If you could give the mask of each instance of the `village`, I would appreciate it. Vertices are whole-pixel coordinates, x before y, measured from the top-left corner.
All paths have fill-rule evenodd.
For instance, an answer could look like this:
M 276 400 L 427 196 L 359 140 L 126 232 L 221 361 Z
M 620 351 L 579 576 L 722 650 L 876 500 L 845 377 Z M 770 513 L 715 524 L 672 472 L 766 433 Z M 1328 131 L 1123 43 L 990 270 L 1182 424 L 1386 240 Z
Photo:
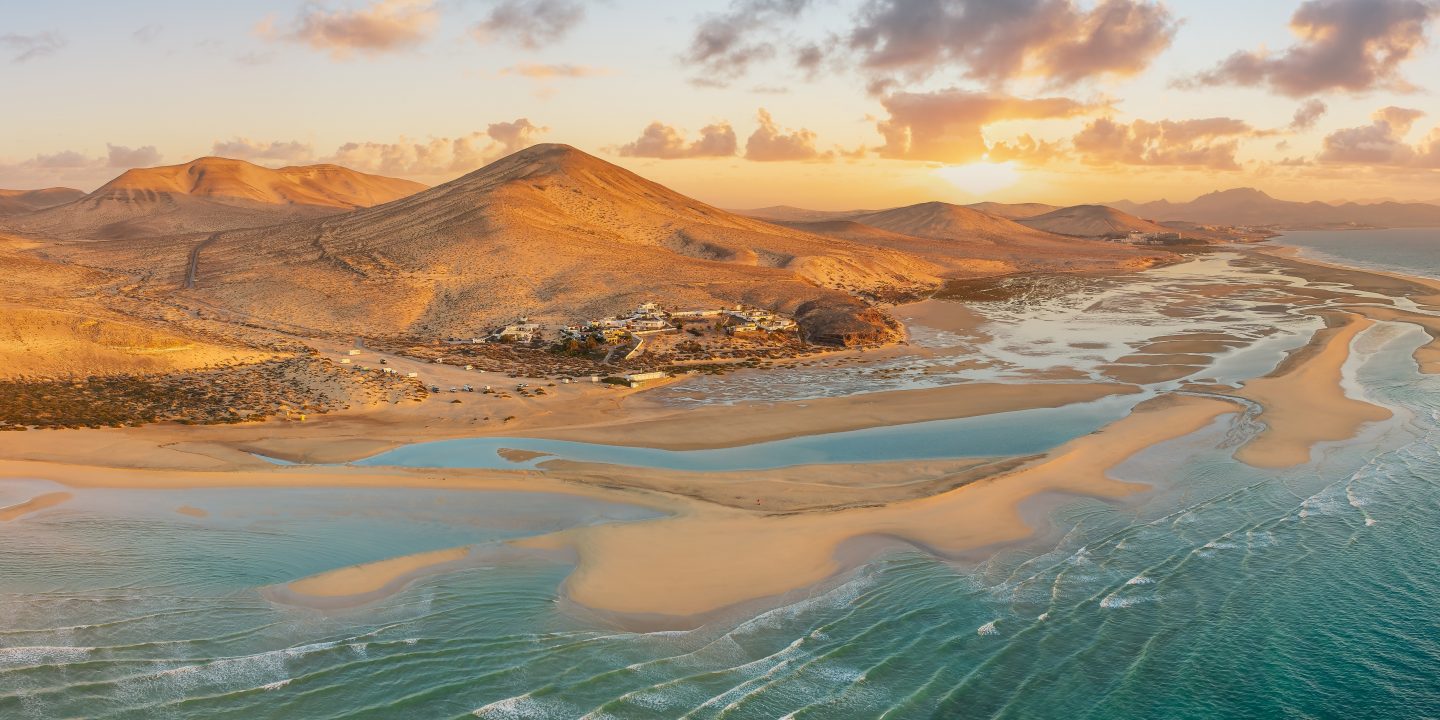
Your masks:
M 667 309 L 655 302 L 644 302 L 628 312 L 565 325 L 547 325 L 523 316 L 505 325 L 489 328 L 469 338 L 450 337 L 439 341 L 416 338 L 367 338 L 362 342 L 366 349 L 476 372 L 498 373 L 512 379 L 551 380 L 560 383 L 601 383 L 633 387 L 679 375 L 726 372 L 767 362 L 802 357 L 830 349 L 804 343 L 795 319 L 761 308 L 738 305 L 723 308 Z M 358 364 L 362 341 L 357 338 L 357 346 L 338 362 L 362 370 L 415 379 L 432 392 L 501 392 L 492 387 L 461 384 L 451 388 L 431 384 L 414 369 L 402 371 L 382 361 L 381 367 Z M 530 393 L 538 391 L 517 382 L 513 391 Z

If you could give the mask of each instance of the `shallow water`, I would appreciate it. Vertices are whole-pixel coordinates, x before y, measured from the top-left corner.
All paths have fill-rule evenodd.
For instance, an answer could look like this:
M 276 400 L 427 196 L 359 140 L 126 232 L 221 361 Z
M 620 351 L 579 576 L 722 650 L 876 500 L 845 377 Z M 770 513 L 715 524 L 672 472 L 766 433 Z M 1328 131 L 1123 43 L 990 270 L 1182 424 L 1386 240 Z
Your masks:
M 723 471 L 758 470 L 802 465 L 1038 454 L 1124 417 L 1145 395 L 1128 395 L 1059 407 L 1010 412 L 981 417 L 935 421 L 802 437 L 721 449 L 678 451 L 529 438 L 482 437 L 413 444 L 359 461 L 355 465 L 427 467 L 514 468 L 534 467 L 554 459 L 689 471 Z M 506 448 L 547 453 L 549 455 L 517 463 L 502 458 L 497 452 Z
M 375 605 L 331 614 L 272 605 L 255 588 L 347 564 L 460 544 L 485 543 L 577 524 L 633 520 L 650 515 L 636 508 L 532 494 L 362 490 L 80 491 L 74 501 L 0 527 L 0 718 L 750 718 L 999 717 L 1003 718 L 1440 717 L 1440 417 L 1440 377 L 1419 375 L 1410 353 L 1425 337 L 1412 326 L 1381 323 L 1362 335 L 1346 371 L 1349 389 L 1398 411 L 1351 442 L 1321 446 L 1311 464 L 1279 472 L 1239 465 L 1230 455 L 1249 428 L 1225 417 L 1200 433 L 1142 452 L 1114 473 L 1155 487 L 1125 504 L 1070 498 L 1036 505 L 1050 526 L 1033 540 L 974 564 L 950 564 L 913 551 L 889 554 L 823 589 L 798 593 L 778 608 L 689 631 L 636 633 L 614 630 L 556 602 L 567 565 L 538 561 L 475 567 L 425 579 Z M 46 483 L 0 482 L 0 506 L 53 488 Z M 1263 371 L 1270 361 L 1250 358 L 1235 373 Z M 181 503 L 208 510 L 205 519 L 176 514 Z

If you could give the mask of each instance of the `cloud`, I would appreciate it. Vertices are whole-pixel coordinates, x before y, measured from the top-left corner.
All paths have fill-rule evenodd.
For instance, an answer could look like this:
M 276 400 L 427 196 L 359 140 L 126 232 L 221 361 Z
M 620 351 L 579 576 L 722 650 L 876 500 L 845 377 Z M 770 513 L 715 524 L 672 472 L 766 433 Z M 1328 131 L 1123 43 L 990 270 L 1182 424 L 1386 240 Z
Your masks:
M 87 188 L 97 186 L 113 178 L 119 169 L 160 165 L 163 156 L 152 146 L 134 148 L 107 144 L 107 155 L 95 156 L 72 150 L 38 154 L 31 158 L 15 162 L 0 162 L 0 187 L 33 188 L 63 185 Z
M 1263 51 L 1234 53 L 1212 70 L 1181 82 L 1182 86 L 1209 86 L 1224 85 L 1263 86 L 1296 98 L 1328 91 L 1364 92 L 1377 89 L 1408 90 L 1412 87 L 1398 75 L 1399 67 L 1424 45 L 1429 22 L 1440 12 L 1440 6 L 1428 0 L 1309 0 L 1300 5 L 1292 17 L 1290 27 L 1299 40 L 1289 48 L 1275 55 Z
M 991 161 L 999 163 L 1014 162 L 1030 166 L 1041 166 L 1057 160 L 1065 158 L 1068 154 L 1059 142 L 1052 142 L 1037 140 L 1027 133 L 1013 140 L 996 142 L 989 147 L 986 158 Z
M 148 24 L 136 30 L 131 35 L 132 39 L 141 44 L 149 44 L 158 38 L 164 27 L 157 24 Z
M 527 119 L 521 118 L 511 122 L 491 124 L 485 132 L 475 132 L 456 138 L 433 138 L 424 142 L 412 142 L 403 138 L 396 143 L 354 142 L 344 144 L 325 161 L 364 171 L 392 175 L 428 177 L 447 176 L 472 171 L 514 152 L 534 144 L 548 128 L 535 125 Z
M 61 36 L 52 32 L 41 32 L 27 35 L 14 33 L 0 34 L 0 46 L 7 48 L 7 52 L 15 52 L 10 61 L 16 63 L 25 63 L 33 59 L 53 54 L 65 46 L 67 41 Z
M 729 123 L 721 122 L 709 125 L 701 129 L 699 138 L 689 143 L 681 131 L 657 121 L 647 126 L 638 139 L 619 148 L 617 152 L 620 156 L 665 159 L 673 159 L 734 156 L 738 147 L 737 136 Z
M 120 168 L 151 167 L 159 165 L 162 159 L 160 152 L 153 146 L 145 146 L 137 148 L 132 148 L 107 144 L 107 151 L 106 166 L 113 168 Z
M 957 163 L 971 162 L 983 158 L 989 150 L 981 129 L 988 124 L 1005 120 L 1069 118 L 1092 112 L 1095 108 L 1067 98 L 1025 99 L 1004 95 L 949 89 L 931 93 L 894 93 L 881 100 L 889 116 L 877 123 L 877 129 L 886 141 L 878 150 L 881 157 Z
M 1143 71 L 1158 54 L 1170 46 L 1178 24 L 1164 4 L 1150 0 L 1102 0 L 1087 11 L 1071 0 L 867 0 L 849 37 L 849 47 L 859 54 L 859 65 L 876 75 L 897 75 L 911 81 L 919 81 L 958 66 L 967 78 L 988 82 L 994 87 L 1021 76 L 1042 77 L 1052 86 L 1067 86 L 1106 75 L 1127 76 Z
M 1433 147 L 1415 148 L 1406 143 L 1405 139 L 1417 120 L 1424 115 L 1422 111 L 1391 106 L 1374 112 L 1371 125 L 1337 130 L 1324 138 L 1319 160 L 1328 163 L 1404 166 L 1415 164 L 1418 158 L 1427 152 L 1433 151 Z
M 1317 99 L 1311 99 L 1302 103 L 1297 109 L 1289 126 L 1290 130 L 1296 131 L 1307 130 L 1313 127 L 1319 119 L 1329 110 L 1325 103 Z
M 413 48 L 426 40 L 437 24 L 438 14 L 433 0 L 377 0 L 363 9 L 329 11 L 318 5 L 309 5 L 295 21 L 291 30 L 283 32 L 276 29 L 273 17 L 265 19 L 256 29 L 257 34 L 269 40 L 283 40 L 305 44 L 315 49 L 328 51 L 335 59 L 347 59 L 357 52 L 371 56 Z
M 762 108 L 757 113 L 759 127 L 747 138 L 745 158 L 749 160 L 766 162 L 779 161 L 801 161 L 833 158 L 833 152 L 822 153 L 816 149 L 816 134 L 810 130 L 802 129 L 786 132 L 777 125 L 768 111 Z
M 609 75 L 613 72 L 605 68 L 568 64 L 520 64 L 500 69 L 499 74 L 503 76 L 516 76 L 534 79 L 548 79 L 563 78 L 568 79 Z
M 259 164 L 280 164 L 301 163 L 310 161 L 314 154 L 312 146 L 296 141 L 272 141 L 267 143 L 243 137 L 239 137 L 226 141 L 216 141 L 212 147 L 212 155 L 245 160 Z
M 1086 163 L 1093 165 L 1172 166 L 1203 168 L 1218 170 L 1239 170 L 1240 166 L 1236 158 L 1240 138 L 1262 134 L 1243 121 L 1225 116 L 1181 121 L 1167 120 L 1156 122 L 1137 120 L 1127 125 L 1107 118 L 1099 118 L 1090 123 L 1071 140 L 1075 150 Z
M 773 35 L 785 20 L 797 17 L 811 5 L 811 0 L 732 0 L 726 11 L 708 16 L 698 26 L 683 60 L 700 68 L 703 74 L 696 79 L 696 84 L 703 86 L 721 86 L 745 74 L 751 65 L 774 57 L 777 52 Z M 802 50 L 799 59 L 802 66 L 811 57 Z
M 487 18 L 472 28 L 472 35 L 480 42 L 488 43 L 503 40 L 534 50 L 560 40 L 585 18 L 585 6 L 577 0 L 505 0 L 494 7 Z

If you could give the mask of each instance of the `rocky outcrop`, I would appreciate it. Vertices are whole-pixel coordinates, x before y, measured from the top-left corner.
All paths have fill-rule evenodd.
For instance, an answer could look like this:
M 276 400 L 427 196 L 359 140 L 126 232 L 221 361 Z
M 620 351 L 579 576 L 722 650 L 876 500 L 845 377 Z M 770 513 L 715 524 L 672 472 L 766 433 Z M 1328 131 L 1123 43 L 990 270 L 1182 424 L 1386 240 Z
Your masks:
M 896 341 L 903 337 L 903 330 L 899 322 L 885 313 L 858 300 L 852 299 L 827 299 L 808 301 L 798 307 L 795 314 L 802 338 L 808 343 L 846 347 L 887 343 Z

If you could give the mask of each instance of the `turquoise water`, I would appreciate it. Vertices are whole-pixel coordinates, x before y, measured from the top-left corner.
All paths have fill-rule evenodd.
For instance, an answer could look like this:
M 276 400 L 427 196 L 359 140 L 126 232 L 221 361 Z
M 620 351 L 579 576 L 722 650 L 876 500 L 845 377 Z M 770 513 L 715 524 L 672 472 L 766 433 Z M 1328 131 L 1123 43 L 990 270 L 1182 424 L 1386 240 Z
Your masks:
M 759 470 L 807 464 L 877 462 L 901 460 L 1038 454 L 1123 417 L 1145 396 L 1137 394 L 1108 398 L 1094 402 L 977 417 L 928 422 L 802 437 L 722 449 L 679 451 L 528 438 L 470 438 L 409 445 L 359 461 L 356 465 L 431 467 L 502 468 L 530 467 L 558 458 L 577 461 L 692 471 Z M 507 448 L 551 454 L 518 464 L 501 458 L 496 451 Z
M 7 552 L 0 556 L 0 718 L 408 718 L 513 717 L 730 718 L 1011 717 L 1015 718 L 1428 717 L 1440 709 L 1440 545 L 1440 378 L 1418 376 L 1408 356 L 1419 333 L 1382 326 L 1360 342 L 1377 353 L 1353 373 L 1367 393 L 1403 411 L 1356 442 L 1325 447 L 1314 464 L 1285 472 L 1251 470 L 1229 458 L 1232 429 L 1224 419 L 1206 431 L 1136 456 L 1116 474 L 1159 484 L 1131 505 L 1084 500 L 1061 503 L 1045 536 L 976 565 L 952 565 L 915 552 L 891 554 L 826 589 L 800 594 L 778 609 L 689 631 L 634 633 L 609 629 L 556 605 L 555 590 L 569 568 L 543 560 L 475 567 L 427 579 L 374 606 L 328 615 L 270 605 L 253 588 L 345 562 L 532 532 L 537 528 L 644 516 L 622 507 L 540 502 L 537 496 L 389 491 L 213 491 L 163 495 L 98 492 L 6 528 Z M 170 510 L 178 501 L 213 510 L 211 518 L 189 519 Z
M 1271 242 L 1302 248 L 1305 255 L 1350 265 L 1440 278 L 1440 229 L 1434 228 L 1412 229 L 1358 230 L 1336 231 L 1291 231 Z

